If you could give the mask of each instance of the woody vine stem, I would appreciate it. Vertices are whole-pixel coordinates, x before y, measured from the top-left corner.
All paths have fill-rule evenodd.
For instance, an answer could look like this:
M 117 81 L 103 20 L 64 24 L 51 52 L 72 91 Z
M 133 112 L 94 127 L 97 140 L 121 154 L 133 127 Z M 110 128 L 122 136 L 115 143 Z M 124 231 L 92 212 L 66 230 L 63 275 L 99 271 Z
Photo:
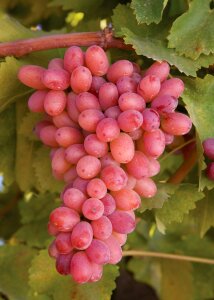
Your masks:
M 72 33 L 52 35 L 48 35 L 40 37 L 25 39 L 9 42 L 4 43 L 0 43 L 0 57 L 12 56 L 17 57 L 21 57 L 29 54 L 35 52 L 59 48 L 66 48 L 72 46 L 85 46 L 98 45 L 105 49 L 114 48 L 129 50 L 133 50 L 132 45 L 126 45 L 123 39 L 114 37 L 112 28 L 107 28 L 102 31 L 92 32 Z M 150 252 L 146 251 L 139 251 L 131 250 L 129 251 L 124 251 L 122 255 L 127 256 L 132 255 L 130 256 L 157 257 L 162 258 L 179 260 L 183 260 L 202 263 L 214 264 L 214 260 L 210 259 L 198 258 L 167 253 Z M 197 159 L 196 154 L 196 150 L 193 150 L 194 153 L 191 153 L 189 159 L 186 159 L 176 172 L 172 176 L 168 181 L 168 182 L 176 184 L 182 182 L 185 177 L 191 170 L 195 164 Z

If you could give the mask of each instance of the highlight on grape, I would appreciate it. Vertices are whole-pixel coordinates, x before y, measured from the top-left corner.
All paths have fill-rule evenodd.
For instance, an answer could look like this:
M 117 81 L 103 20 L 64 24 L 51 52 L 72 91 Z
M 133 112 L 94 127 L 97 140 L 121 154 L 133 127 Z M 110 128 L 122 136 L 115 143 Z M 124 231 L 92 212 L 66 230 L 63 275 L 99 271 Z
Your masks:
M 48 230 L 55 239 L 49 247 L 49 255 L 56 259 L 56 270 L 63 275 L 71 275 L 74 281 L 81 283 L 98 281 L 102 276 L 103 264 L 117 264 L 122 258 L 122 246 L 126 243 L 127 235 L 133 231 L 136 225 L 135 210 L 139 208 L 143 199 L 153 197 L 158 190 L 152 177 L 158 174 L 160 170 L 158 159 L 164 152 L 166 146 L 173 142 L 174 136 L 185 135 L 190 131 L 192 124 L 190 119 L 187 115 L 175 111 L 178 105 L 178 100 L 184 89 L 184 83 L 178 78 L 172 78 L 168 79 L 170 70 L 168 63 L 164 61 L 154 63 L 146 70 L 142 70 L 138 65 L 127 60 L 119 60 L 110 65 L 106 54 L 101 47 L 94 45 L 83 52 L 81 48 L 74 46 L 66 50 L 64 59 L 56 58 L 50 61 L 47 69 L 33 65 L 26 65 L 19 70 L 18 77 L 21 82 L 27 86 L 37 90 L 29 97 L 28 106 L 30 111 L 41 114 L 41 121 L 35 126 L 35 133 L 45 146 L 50 147 L 50 157 L 53 176 L 58 180 L 65 181 L 65 186 L 61 194 L 61 206 L 55 209 L 50 215 Z M 214 167 L 208 171 L 214 173 Z

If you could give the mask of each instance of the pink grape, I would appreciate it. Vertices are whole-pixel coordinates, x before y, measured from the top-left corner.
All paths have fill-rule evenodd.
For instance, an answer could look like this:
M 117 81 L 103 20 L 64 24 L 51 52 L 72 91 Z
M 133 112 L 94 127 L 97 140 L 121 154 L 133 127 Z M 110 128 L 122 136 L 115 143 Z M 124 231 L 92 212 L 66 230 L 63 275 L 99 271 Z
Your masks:
M 206 172 L 207 177 L 211 180 L 214 180 L 214 162 L 210 162 L 212 163 L 209 163 L 207 167 Z
M 155 158 L 151 157 L 147 157 L 147 158 L 149 162 L 149 172 L 148 177 L 152 177 L 156 175 L 160 172 L 160 163 Z
M 93 178 L 95 179 L 91 179 L 87 186 L 87 191 L 88 195 L 92 198 L 96 198 L 100 199 L 104 197 L 106 195 L 107 191 L 106 185 L 105 184 L 102 180 L 98 178 Z
M 100 87 L 99 92 L 99 101 L 102 109 L 105 110 L 110 107 L 115 106 L 117 105 L 118 95 L 118 91 L 116 85 L 110 82 L 106 82 Z
M 70 83 L 70 75 L 66 70 L 60 69 L 49 69 L 44 71 L 42 79 L 43 84 L 48 88 L 52 90 L 64 90 L 68 88 Z
M 71 145 L 75 144 L 79 143 L 78 144 L 83 142 L 83 137 L 81 133 L 78 129 L 66 126 L 64 127 L 60 127 L 62 128 L 57 129 L 55 137 L 57 142 L 60 146 L 65 147 L 65 148 L 70 146 Z
M 101 172 L 101 178 L 104 182 L 109 190 L 113 191 L 117 191 L 125 187 L 127 183 L 127 176 L 124 170 L 121 168 L 115 165 L 108 165 L 110 166 L 106 166 Z
M 56 150 L 53 156 L 51 164 L 53 171 L 58 173 L 60 174 L 64 174 L 70 167 L 70 163 L 66 161 L 65 156 L 65 150 L 62 148 L 60 148 Z
M 165 144 L 167 145 L 171 144 L 174 140 L 174 135 L 169 134 L 164 132 L 165 140 Z
M 53 169 L 52 170 L 52 174 L 55 179 L 59 181 L 62 181 L 64 178 L 64 173 L 59 172 Z
M 70 273 L 74 281 L 81 284 L 89 281 L 92 275 L 92 268 L 91 263 L 87 256 L 85 252 L 81 251 L 79 251 L 74 254 L 71 260 L 70 267 Z
M 130 161 L 131 161 L 134 156 L 135 148 L 135 146 L 132 139 L 128 134 L 124 133 L 120 133 L 120 134 L 117 138 L 110 142 L 110 145 L 111 153 L 113 157 L 117 162 L 122 163 L 126 163 Z M 125 152 L 124 150 L 125 148 Z
M 80 66 L 83 66 L 84 64 L 84 54 L 80 47 L 75 46 L 71 46 L 73 47 L 68 48 L 65 53 L 64 58 L 64 66 L 65 70 L 70 71 L 68 72 L 72 73 L 74 69 Z
M 143 117 L 142 113 L 136 110 L 126 110 L 119 115 L 118 119 L 118 123 L 121 130 L 125 132 L 131 132 L 136 130 L 141 127 L 141 126 L 143 123 Z
M 45 96 L 46 96 L 48 92 L 44 90 L 40 90 L 33 93 L 30 97 L 28 101 L 28 107 L 30 111 L 35 112 L 41 113 L 44 112 L 44 102 Z
M 104 115 L 100 110 L 94 109 L 87 109 L 80 113 L 78 121 L 80 126 L 85 130 L 91 132 L 95 132 L 98 124 L 104 117 Z
M 51 125 L 47 126 L 44 126 L 46 127 L 42 128 L 39 134 L 39 136 L 42 142 L 46 145 L 50 147 L 55 147 L 59 146 L 56 140 L 55 136 L 57 129 L 55 126 Z
M 44 120 L 46 121 L 41 121 L 36 124 L 33 130 L 33 131 L 38 138 L 40 138 L 40 134 L 42 129 L 46 127 L 52 125 L 50 126 L 54 125 L 49 121 Z M 54 137 L 55 139 L 55 135 L 54 133 Z
M 42 81 L 42 77 L 45 70 L 45 69 L 39 66 L 33 65 L 27 65 L 21 67 L 18 72 L 18 79 L 25 85 L 34 89 L 41 90 L 46 89 L 46 88 Z
M 184 84 L 182 80 L 178 78 L 172 78 L 163 82 L 161 86 L 160 90 L 158 94 L 158 96 L 168 95 L 175 98 L 179 98 L 183 92 L 184 90 Z
M 118 241 L 115 237 L 116 236 L 111 235 L 108 239 L 104 241 L 105 243 L 108 247 L 110 251 L 110 258 L 108 263 L 111 264 L 117 264 L 122 258 L 122 250 L 120 245 Z
M 109 151 L 105 156 L 101 157 L 101 159 L 100 160 L 102 169 L 107 166 L 112 165 L 120 166 L 120 163 L 115 161 L 111 153 Z
M 143 140 L 142 138 L 143 144 L 143 151 L 147 156 L 151 156 L 152 157 L 157 158 L 164 152 L 165 146 L 165 137 L 163 133 L 160 129 L 158 129 L 151 132 L 145 132 L 143 135 Z
M 52 242 L 49 246 L 48 248 L 48 252 L 49 256 L 53 258 L 57 258 L 59 255 L 59 253 L 56 247 L 55 240 L 53 241 Z
M 65 151 L 65 156 L 66 160 L 72 164 L 77 164 L 80 158 L 81 158 L 87 154 L 86 152 L 83 144 L 71 144 Z
M 100 105 L 97 97 L 94 95 L 88 92 L 84 92 L 77 95 L 76 100 L 76 106 L 79 111 L 80 112 L 81 112 L 87 109 L 100 109 Z
M 83 192 L 76 188 L 69 188 L 64 192 L 63 197 L 63 202 L 66 207 L 73 209 L 78 212 L 81 213 L 82 207 L 83 204 L 86 199 L 86 197 Z
M 76 106 L 76 99 L 77 95 L 72 92 L 70 92 L 67 96 L 67 111 L 69 116 L 72 120 L 73 121 L 76 123 L 78 123 L 78 120 L 80 112 L 78 110 Z
M 57 228 L 52 224 L 49 222 L 48 223 L 48 233 L 53 236 L 56 236 L 59 232 Z
M 53 58 L 55 59 L 51 59 L 48 64 L 48 69 L 52 69 L 56 70 L 60 69 L 60 70 L 64 68 L 64 60 L 60 58 Z
M 73 256 L 73 251 L 72 253 L 64 254 L 60 254 L 56 259 L 56 268 L 58 272 L 62 275 L 66 275 L 70 274 L 70 266 L 71 260 Z
M 90 155 L 94 156 L 98 158 L 102 157 L 108 153 L 108 144 L 105 142 L 101 141 L 97 138 L 96 134 L 91 134 L 87 136 L 84 141 L 84 147 L 86 152 Z
M 103 216 L 96 220 L 93 220 L 91 223 L 91 224 L 93 231 L 94 237 L 100 240 L 105 240 L 110 237 L 110 236 L 112 233 L 112 225 L 110 220 L 105 216 Z
M 87 193 L 87 186 L 90 180 L 88 179 L 84 179 L 78 176 L 74 181 L 72 187 L 78 189 L 84 194 L 86 195 Z
M 93 75 L 100 76 L 102 76 L 106 74 L 109 66 L 109 64 L 107 56 L 104 50 L 100 47 L 96 45 L 92 45 L 94 46 L 90 46 L 86 51 L 85 56 L 85 61 L 86 65 L 89 69 Z
M 92 76 L 90 70 L 87 68 L 83 66 L 79 66 L 74 69 L 71 75 L 70 83 L 73 91 L 78 94 L 78 93 L 87 92 L 90 88 L 92 80 Z
M 69 170 L 64 173 L 63 178 L 66 183 L 71 183 L 76 179 L 77 175 L 76 169 L 73 165 L 73 167 L 70 167 Z
M 161 83 L 159 78 L 157 76 L 153 75 L 148 75 L 142 79 L 139 83 L 137 91 L 145 100 L 146 102 L 150 102 L 157 96 L 159 92 L 161 87 Z
M 118 102 L 119 106 L 122 111 L 131 110 L 136 110 L 141 112 L 145 109 L 146 105 L 145 100 L 141 96 L 136 93 L 131 92 L 127 92 L 123 94 L 119 97 L 119 98 Z
M 204 153 L 209 159 L 214 160 L 214 138 L 207 138 L 207 139 L 203 141 L 203 145 Z
M 143 130 L 140 128 L 137 129 L 133 131 L 128 133 L 130 137 L 131 137 L 133 141 L 138 140 L 140 139 L 143 133 Z
M 162 120 L 161 122 L 161 126 L 164 131 L 169 134 L 174 135 L 183 135 L 187 134 L 190 130 L 192 126 L 192 123 L 189 117 L 184 114 L 178 112 L 174 112 L 174 113 L 167 114 Z
M 137 179 L 141 179 L 140 178 L 149 176 L 149 161 L 146 155 L 144 154 L 140 151 L 135 151 L 135 154 L 132 160 L 126 165 L 128 173 L 133 176 Z
M 89 179 L 93 178 L 98 175 L 101 169 L 101 164 L 98 158 L 95 157 L 90 155 L 87 155 L 81 158 L 80 159 L 77 164 L 76 169 L 78 176 L 79 176 L 84 179 Z
M 127 175 L 127 179 L 128 177 L 127 183 L 125 187 L 125 189 L 131 189 L 132 190 L 136 184 L 136 178 L 135 178 L 132 176 L 128 174 Z
M 141 200 L 138 194 L 134 191 L 130 189 L 124 188 L 119 191 L 115 192 L 113 192 L 113 196 L 115 200 L 117 209 L 122 210 L 128 211 L 129 210 L 133 210 L 138 209 L 141 203 Z
M 92 81 L 91 86 L 89 91 L 94 94 L 98 94 L 99 92 L 100 87 L 107 81 L 102 77 L 96 76 L 92 76 Z
M 127 213 L 129 212 L 116 210 L 110 215 L 108 217 L 110 220 L 112 224 L 113 228 L 113 230 L 119 233 L 126 234 L 131 233 L 135 228 L 135 219 L 131 216 Z
M 117 86 L 118 91 L 120 95 L 127 92 L 136 92 L 137 88 L 137 84 L 135 80 L 131 77 L 127 76 L 123 76 L 118 79 L 116 84 Z
M 78 128 L 78 125 L 71 119 L 66 111 L 63 111 L 62 113 L 58 115 L 53 117 L 52 119 L 54 124 L 57 128 L 69 126 L 69 127 Z
M 120 246 L 122 246 L 126 243 L 127 239 L 127 234 L 123 234 L 119 233 L 113 231 L 112 234 L 113 237 L 114 235 L 114 239 L 115 237 L 118 242 L 119 242 Z
M 149 75 L 154 75 L 158 77 L 159 77 L 160 81 L 162 82 L 166 80 L 169 74 L 170 70 L 169 64 L 167 62 L 163 61 L 157 61 L 151 65 L 146 71 L 144 75 L 146 76 Z
M 104 206 L 104 211 L 103 215 L 107 216 L 111 214 L 115 211 L 116 207 L 116 204 L 114 199 L 108 192 L 104 197 L 100 199 L 102 202 Z
M 96 263 L 91 262 L 92 270 L 92 275 L 89 281 L 90 282 L 96 282 L 100 280 L 102 276 L 103 270 L 103 269 L 102 265 L 94 264 Z
M 49 91 L 46 96 L 44 100 L 44 108 L 47 114 L 53 117 L 54 116 L 56 116 L 62 113 L 64 110 L 66 106 L 67 99 L 66 95 L 64 91 Z
M 90 245 L 92 241 L 93 237 L 93 232 L 91 224 L 85 221 L 82 221 L 77 224 L 74 227 L 72 231 L 70 239 L 71 239 L 71 243 L 74 248 L 79 250 L 83 250 L 87 249 Z
M 96 220 L 100 218 L 103 215 L 104 211 L 104 207 L 103 202 L 96 198 L 88 198 L 83 204 L 82 208 L 82 212 L 85 217 L 90 220 Z
M 80 222 L 80 217 L 78 213 L 72 209 L 65 207 L 58 207 L 51 212 L 50 217 L 50 223 L 54 225 L 57 229 L 58 230 L 63 232 L 67 232 L 71 231 L 76 224 Z
M 121 112 L 120 108 L 118 107 L 120 106 L 112 106 L 105 110 L 105 115 L 108 119 L 109 118 L 117 119 Z
M 116 120 L 111 118 L 104 118 L 97 124 L 96 131 L 97 136 L 99 140 L 105 142 L 109 142 L 113 140 L 118 137 L 120 133 L 120 129 Z
M 71 236 L 70 232 L 62 232 L 58 234 L 55 240 L 56 247 L 59 253 L 62 254 L 67 254 L 71 252 L 73 248 L 71 242 Z
M 144 177 L 146 178 L 142 178 L 138 180 L 137 179 L 136 186 L 135 185 L 134 189 L 141 197 L 148 198 L 152 197 L 157 193 L 157 189 L 156 185 L 152 179 L 150 178 L 148 178 Z
M 133 65 L 130 61 L 126 60 L 118 60 L 118 61 L 112 64 L 109 68 L 107 74 L 107 79 L 112 82 L 115 83 L 116 83 L 119 78 L 123 76 L 131 76 L 133 72 Z
M 147 108 L 143 111 L 143 120 L 142 129 L 149 132 L 156 130 L 160 127 L 160 117 L 158 113 L 155 109 Z
M 102 241 L 97 239 L 93 239 L 91 244 L 85 251 L 90 260 L 95 263 L 101 265 L 107 264 L 109 262 L 110 258 L 110 251 L 108 246 Z
M 133 72 L 131 76 L 132 80 L 133 79 L 138 85 L 140 81 L 141 81 L 142 77 L 139 73 Z
M 151 107 L 155 109 L 161 114 L 167 114 L 175 111 L 176 108 L 178 104 L 178 100 L 175 98 L 168 95 L 163 95 L 159 96 L 152 100 Z

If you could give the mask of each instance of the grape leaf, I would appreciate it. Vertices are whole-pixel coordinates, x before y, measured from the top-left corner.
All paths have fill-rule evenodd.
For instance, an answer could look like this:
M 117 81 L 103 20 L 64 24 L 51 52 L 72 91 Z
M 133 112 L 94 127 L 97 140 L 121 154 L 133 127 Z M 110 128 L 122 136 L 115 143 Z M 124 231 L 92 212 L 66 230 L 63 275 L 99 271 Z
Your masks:
M 191 263 L 187 262 L 175 261 L 166 259 L 161 261 L 161 272 L 162 270 L 161 277 L 162 277 L 161 284 L 161 299 L 168 300 L 180 300 L 182 294 L 182 300 L 188 300 L 193 299 L 193 282 L 192 267 Z
M 176 190 L 178 187 L 179 186 L 167 183 L 159 183 L 158 186 L 157 194 L 153 197 L 151 198 L 142 198 L 141 205 L 139 209 L 140 212 L 143 212 L 148 209 L 149 210 L 153 209 L 154 208 L 162 208 L 162 205 L 163 207 L 165 201 L 170 197 L 170 195 L 174 194 Z
M 162 14 L 164 9 L 167 4 L 168 0 L 142 0 L 132 0 L 131 5 L 132 9 L 133 9 L 137 19 L 138 23 L 145 23 L 148 25 L 151 23 L 158 23 L 160 22 L 162 18 Z
M 112 18 L 115 29 L 116 36 L 123 36 L 126 44 L 131 44 L 135 50 L 138 55 L 143 55 L 147 57 L 151 58 L 155 60 L 164 60 L 168 61 L 170 65 L 174 65 L 182 72 L 188 75 L 196 76 L 196 71 L 203 66 L 205 67 L 208 66 L 214 62 L 214 56 L 212 55 L 206 58 L 203 56 L 198 59 L 194 61 L 184 56 L 180 56 L 174 49 L 167 48 L 167 37 L 171 24 L 167 19 L 163 21 L 157 25 L 153 24 L 149 25 L 141 24 L 143 25 L 138 25 L 132 11 L 128 6 L 122 5 L 118 5 L 114 10 L 114 14 Z M 127 19 L 129 21 L 127 24 Z
M 214 11 L 210 9 L 210 0 L 193 0 L 190 4 L 189 10 L 178 18 L 176 20 L 173 24 L 168 37 L 169 41 L 169 48 L 175 48 L 181 55 L 185 54 L 184 55 L 193 59 L 197 59 L 202 53 L 207 55 L 214 52 L 214 34 L 213 30 L 214 24 Z
M 18 245 L 14 246 L 5 245 L 0 247 L 0 270 L 1 268 L 0 276 L 0 290 L 3 294 L 7 295 L 8 299 L 13 300 L 27 299 L 28 287 L 28 269 L 30 266 L 31 261 L 36 252 L 36 251 L 32 249 L 22 245 Z
M 213 299 L 214 297 L 214 266 L 212 265 L 198 264 L 193 264 L 194 293 L 194 298 L 192 298 L 196 300 L 207 299 Z
M 63 300 L 68 300 L 72 299 L 79 300 L 84 300 L 99 299 L 110 300 L 112 291 L 115 287 L 115 279 L 118 275 L 118 267 L 110 265 L 104 267 L 104 273 L 103 277 L 99 282 L 80 285 L 73 283 L 70 276 L 64 277 L 58 274 L 55 269 L 54 262 L 48 255 L 46 250 L 42 250 L 37 257 L 33 260 L 30 270 L 29 284 L 32 290 L 39 294 L 47 294 L 52 296 L 54 300 L 62 300 L 62 290 L 63 292 Z
M 69 1 L 65 0 L 54 0 L 49 3 L 49 7 L 60 6 L 65 10 L 71 10 L 82 11 L 86 11 L 86 13 L 89 9 L 89 12 L 92 8 L 95 9 L 100 6 L 103 2 L 103 0 L 92 0 L 89 2 L 86 0 L 82 0 L 78 1 L 72 0 Z
M 24 137 L 34 141 L 38 141 L 38 139 L 34 133 L 33 130 L 37 122 L 38 122 L 41 120 L 41 116 L 42 115 L 30 112 L 26 114 L 25 114 L 18 129 L 18 133 Z
M 210 188 L 214 187 L 214 183 L 207 179 L 206 175 L 202 171 L 206 166 L 204 162 L 203 151 L 201 143 L 207 138 L 214 136 L 214 127 L 209 125 L 212 119 L 213 121 L 214 111 L 213 101 L 214 93 L 214 76 L 208 75 L 203 79 L 198 78 L 196 79 L 185 79 L 185 90 L 182 96 L 183 101 L 186 105 L 186 108 L 197 131 L 199 139 L 197 141 L 197 146 L 199 166 L 199 189 L 202 190 L 206 187 Z
M 43 193 L 47 192 L 49 191 L 53 193 L 56 192 L 60 193 L 63 187 L 63 183 L 58 181 L 54 178 L 52 174 L 50 157 L 49 152 L 51 151 L 43 146 L 41 146 L 36 152 L 33 162 L 33 168 L 34 168 L 37 181 L 36 186 L 39 191 Z
M 163 207 L 160 209 L 156 209 L 155 214 L 159 221 L 160 220 L 164 225 L 168 225 L 172 222 L 182 222 L 184 215 L 189 213 L 189 211 L 195 208 L 195 202 L 203 198 L 204 196 L 203 192 L 198 192 L 197 186 L 192 184 L 181 184 L 176 190 L 174 194 L 166 201 L 164 203 Z

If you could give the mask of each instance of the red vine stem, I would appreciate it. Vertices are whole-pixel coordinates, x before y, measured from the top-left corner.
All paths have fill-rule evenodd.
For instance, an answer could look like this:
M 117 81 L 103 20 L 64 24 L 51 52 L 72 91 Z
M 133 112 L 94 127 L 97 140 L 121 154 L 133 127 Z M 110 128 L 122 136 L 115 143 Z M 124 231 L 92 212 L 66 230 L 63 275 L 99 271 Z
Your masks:
M 132 50 L 131 45 L 126 45 L 122 38 L 114 38 L 112 29 L 107 28 L 102 31 L 93 32 L 71 33 L 65 34 L 49 35 L 35 38 L 19 40 L 0 44 L 0 57 L 12 56 L 19 57 L 29 54 L 33 52 L 52 49 L 60 48 L 64 48 L 72 46 L 84 46 L 99 45 L 105 49 L 112 48 L 126 49 Z

